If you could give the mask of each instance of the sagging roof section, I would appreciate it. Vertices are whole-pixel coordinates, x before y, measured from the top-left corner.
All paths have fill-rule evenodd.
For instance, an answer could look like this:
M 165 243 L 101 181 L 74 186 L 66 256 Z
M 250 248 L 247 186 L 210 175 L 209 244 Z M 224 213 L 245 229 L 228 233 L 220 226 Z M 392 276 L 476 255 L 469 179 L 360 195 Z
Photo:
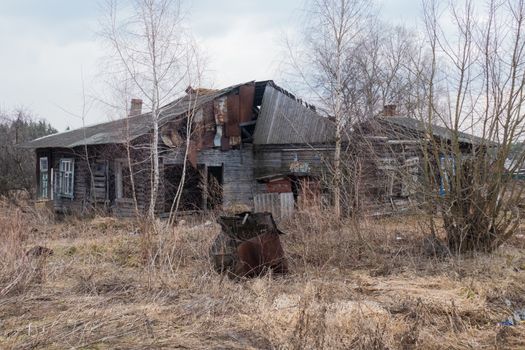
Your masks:
M 268 83 L 265 89 L 261 107 L 254 133 L 254 144 L 258 145 L 277 144 L 301 144 L 310 143 L 312 144 L 333 142 L 335 133 L 335 126 L 331 121 L 317 114 L 313 108 L 304 104 L 272 83 Z
M 405 116 L 387 116 L 377 118 L 383 125 L 390 126 L 399 127 L 419 133 L 424 133 L 428 130 L 428 126 L 423 121 Z M 477 136 L 462 132 L 458 132 L 457 134 L 459 143 L 479 145 L 494 145 L 494 143 Z M 429 126 L 434 136 L 444 140 L 453 140 L 454 132 L 447 128 L 433 124 Z
M 151 112 L 136 116 L 99 124 L 46 136 L 20 145 L 20 147 L 31 148 L 72 148 L 85 145 L 110 144 L 116 144 L 125 143 L 135 139 L 149 132 L 152 129 Z M 180 98 L 162 107 L 159 120 L 159 127 L 192 109 L 196 109 L 208 102 L 227 94 L 239 87 L 249 83 L 242 83 L 225 88 L 221 90 L 209 90 L 205 93 L 199 94 L 190 94 Z

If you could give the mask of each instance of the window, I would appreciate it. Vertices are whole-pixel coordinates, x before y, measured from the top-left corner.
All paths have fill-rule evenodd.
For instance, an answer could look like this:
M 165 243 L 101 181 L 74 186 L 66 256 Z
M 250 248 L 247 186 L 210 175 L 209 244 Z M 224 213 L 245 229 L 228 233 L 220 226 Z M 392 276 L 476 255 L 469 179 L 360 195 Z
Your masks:
M 46 157 L 40 157 L 39 160 L 39 190 L 38 197 L 44 199 L 50 198 L 49 197 L 49 190 L 48 181 L 49 177 L 48 158 Z
M 443 154 L 440 158 L 440 181 L 439 194 L 443 197 L 450 189 L 452 185 L 451 180 L 451 176 L 455 175 L 456 166 L 455 162 L 455 158 L 451 156 L 445 156 Z
M 69 158 L 64 158 L 60 160 L 59 167 L 59 171 L 57 174 L 57 191 L 60 196 L 66 197 L 73 198 L 74 188 L 74 160 Z

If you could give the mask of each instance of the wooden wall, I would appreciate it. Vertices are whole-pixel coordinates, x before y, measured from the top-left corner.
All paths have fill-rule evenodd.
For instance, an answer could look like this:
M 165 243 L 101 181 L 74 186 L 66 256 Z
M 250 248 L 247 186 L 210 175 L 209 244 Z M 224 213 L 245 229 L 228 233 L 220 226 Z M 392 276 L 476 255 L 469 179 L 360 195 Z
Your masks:
M 84 213 L 93 209 L 110 212 L 116 210 L 115 193 L 115 159 L 126 159 L 126 149 L 120 145 L 96 145 L 88 147 L 89 163 L 93 169 L 97 161 L 107 164 L 107 197 L 103 199 L 99 198 L 95 201 L 91 194 L 91 174 L 86 157 L 84 147 L 77 147 L 73 149 L 67 149 L 55 148 L 47 150 L 37 150 L 37 157 L 48 155 L 50 168 L 56 174 L 59 170 L 60 158 L 74 158 L 74 191 L 72 199 L 54 194 L 54 206 L 57 211 L 67 213 Z M 150 171 L 149 150 L 138 147 L 132 151 L 134 177 L 137 200 L 140 208 L 147 208 L 150 194 Z M 163 183 L 161 182 L 159 189 L 159 198 L 163 198 Z M 162 204 L 157 201 L 156 210 L 162 211 Z M 121 201 L 125 207 L 129 207 L 129 199 Z M 131 186 L 128 180 L 123 186 Z
M 253 171 L 254 164 L 252 149 L 250 145 L 245 145 L 244 149 L 234 149 L 227 151 L 222 151 L 219 149 L 205 149 L 198 152 L 197 157 L 197 164 L 201 164 L 207 166 L 223 166 L 223 208 L 226 209 L 238 205 L 245 205 L 252 209 L 253 205 L 253 199 L 255 187 L 255 181 Z M 183 160 L 183 156 L 182 152 L 174 150 L 172 153 L 164 155 L 163 161 L 165 165 L 176 164 L 182 164 Z
M 292 145 L 267 145 L 265 146 L 255 146 L 254 153 L 254 174 L 255 178 L 260 178 L 280 174 L 294 174 L 308 176 L 323 176 L 330 167 L 330 163 L 333 158 L 334 147 L 319 145 L 315 146 L 303 145 L 296 146 Z

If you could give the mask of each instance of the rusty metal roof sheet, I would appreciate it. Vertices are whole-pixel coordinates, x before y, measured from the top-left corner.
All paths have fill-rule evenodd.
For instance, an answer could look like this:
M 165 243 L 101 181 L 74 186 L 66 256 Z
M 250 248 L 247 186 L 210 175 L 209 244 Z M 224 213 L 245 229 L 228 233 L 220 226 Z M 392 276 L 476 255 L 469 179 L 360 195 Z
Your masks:
M 152 128 L 151 112 L 136 116 L 98 124 L 82 128 L 46 136 L 21 144 L 20 147 L 29 148 L 51 148 L 55 147 L 66 148 L 72 148 L 85 145 L 110 144 L 114 144 L 125 143 L 145 134 L 149 132 Z M 159 127 L 175 118 L 184 114 L 192 108 L 198 108 L 204 104 L 229 93 L 242 85 L 248 84 L 254 82 L 249 82 L 231 86 L 220 90 L 215 91 L 211 90 L 201 95 L 187 95 L 176 100 L 162 107 L 159 120 Z
M 260 111 L 255 129 L 254 138 L 254 144 L 262 145 L 267 144 L 285 144 L 326 143 L 333 142 L 335 138 L 335 125 L 329 120 L 317 114 L 313 108 L 305 105 L 302 101 L 298 100 L 292 95 L 277 86 L 271 81 L 267 83 L 262 100 Z

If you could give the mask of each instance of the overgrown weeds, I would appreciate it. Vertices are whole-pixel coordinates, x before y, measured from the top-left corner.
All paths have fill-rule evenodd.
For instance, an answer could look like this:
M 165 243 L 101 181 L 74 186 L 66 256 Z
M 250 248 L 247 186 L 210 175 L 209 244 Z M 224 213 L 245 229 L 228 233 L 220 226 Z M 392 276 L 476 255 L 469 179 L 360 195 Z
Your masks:
M 192 348 L 375 349 L 524 347 L 518 331 L 502 329 L 496 325 L 524 303 L 525 282 L 521 265 L 525 256 L 520 246 L 506 245 L 492 255 L 479 253 L 467 257 L 454 255 L 438 258 L 421 254 L 423 246 L 416 219 L 412 217 L 376 219 L 356 223 L 334 222 L 327 213 L 303 213 L 280 226 L 287 233 L 281 237 L 291 266 L 290 275 L 277 278 L 270 276 L 237 282 L 221 278 L 211 267 L 208 257 L 209 245 L 220 228 L 213 222 L 185 222 L 172 229 L 160 221 L 148 237 L 140 223 L 99 217 L 89 220 L 73 220 L 31 230 L 34 222 L 10 212 L 2 223 L 2 238 L 10 237 L 9 258 L 2 256 L 2 266 L 36 266 L 21 263 L 29 260 L 25 252 L 36 244 L 53 249 L 54 254 L 42 261 L 42 278 L 21 274 L 19 270 L 2 270 L 0 305 L 0 347 L 5 348 L 166 348 L 181 347 Z
M 0 217 L 0 297 L 11 295 L 11 294 L 23 292 L 30 283 L 35 279 L 41 278 L 41 270 L 40 266 L 32 266 L 24 251 L 24 244 L 28 237 L 28 228 L 19 209 L 16 208 L 8 210 L 2 211 Z

